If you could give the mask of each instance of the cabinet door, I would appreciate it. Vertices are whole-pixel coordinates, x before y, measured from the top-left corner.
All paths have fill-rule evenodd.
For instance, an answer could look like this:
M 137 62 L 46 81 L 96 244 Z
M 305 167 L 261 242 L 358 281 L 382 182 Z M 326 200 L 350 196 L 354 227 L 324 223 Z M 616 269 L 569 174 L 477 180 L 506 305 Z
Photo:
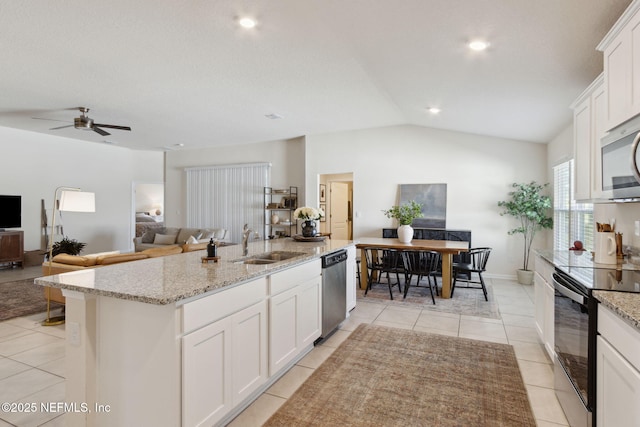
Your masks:
M 544 328 L 545 302 L 545 293 L 544 288 L 545 282 L 541 275 L 536 271 L 534 275 L 534 283 L 535 305 L 535 320 L 536 330 L 541 341 L 544 342 L 544 334 L 545 326 Z
M 592 139 L 591 124 L 591 100 L 589 96 L 585 100 L 574 108 L 574 168 L 575 200 L 586 200 L 590 198 L 591 178 L 591 172 L 590 168 L 591 164 L 591 143 Z
M 269 376 L 273 375 L 282 368 L 298 354 L 297 337 L 297 321 L 296 321 L 298 310 L 298 289 L 295 287 L 270 298 L 269 322 Z
M 597 337 L 597 372 L 596 409 L 597 425 L 604 427 L 617 427 L 636 426 L 640 425 L 640 384 L 640 373 L 621 356 L 601 335 Z
M 555 309 L 555 291 L 553 285 L 545 281 L 544 284 L 544 337 L 543 341 L 548 354 L 553 361 L 554 359 L 554 339 L 555 333 L 554 329 Z
M 231 344 L 231 316 L 204 327 L 183 337 L 183 391 L 182 396 L 183 418 L 183 425 L 188 426 L 212 425 L 223 417 L 232 407 L 230 374 L 232 357 Z
M 265 383 L 268 377 L 267 366 L 267 301 L 262 301 L 231 316 L 232 344 L 232 376 L 231 380 L 233 397 L 232 402 L 234 406 L 238 404 L 258 388 Z
M 631 117 L 631 102 L 632 97 L 631 84 L 631 48 L 630 31 L 622 30 L 620 34 L 614 39 L 604 52 L 604 68 L 607 98 L 607 107 L 606 126 L 608 130 L 613 128 Z
M 357 295 L 357 283 L 356 279 L 357 275 L 356 250 L 355 246 L 351 246 L 347 248 L 348 257 L 347 260 L 347 274 L 346 278 L 347 294 L 347 313 L 356 307 Z
M 640 12 L 636 12 L 634 16 L 630 21 L 628 25 L 630 34 L 629 37 L 631 45 L 631 67 L 629 73 L 632 79 L 630 88 L 632 109 L 630 118 L 640 113 Z
M 321 276 L 319 276 L 297 287 L 298 293 L 298 301 L 296 321 L 297 323 L 297 348 L 301 350 L 305 347 L 312 344 L 322 334 L 322 316 L 321 309 L 322 305 L 321 286 Z
M 606 96 L 604 84 L 600 84 L 594 91 L 591 97 L 591 116 L 592 124 L 591 159 L 591 198 L 597 199 L 603 197 L 602 186 L 601 146 L 601 138 L 606 134 Z

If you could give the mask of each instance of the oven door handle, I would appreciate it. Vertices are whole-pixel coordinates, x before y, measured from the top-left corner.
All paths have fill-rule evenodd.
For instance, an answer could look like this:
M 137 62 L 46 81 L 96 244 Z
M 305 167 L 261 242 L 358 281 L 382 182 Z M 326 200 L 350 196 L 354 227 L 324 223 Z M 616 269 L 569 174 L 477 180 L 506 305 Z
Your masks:
M 563 295 L 569 298 L 579 304 L 586 305 L 586 297 L 576 292 L 569 289 L 560 283 L 553 277 L 554 286 L 557 291 Z

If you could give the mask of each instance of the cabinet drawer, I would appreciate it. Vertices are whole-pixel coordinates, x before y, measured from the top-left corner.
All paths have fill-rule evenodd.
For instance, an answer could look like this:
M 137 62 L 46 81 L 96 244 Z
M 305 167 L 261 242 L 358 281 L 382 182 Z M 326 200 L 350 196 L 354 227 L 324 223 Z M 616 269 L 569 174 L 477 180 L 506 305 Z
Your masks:
M 640 332 L 628 324 L 612 311 L 600 303 L 598 306 L 598 332 L 628 361 L 638 370 L 640 370 Z
M 202 298 L 186 304 L 182 306 L 183 326 L 182 333 L 187 333 L 207 324 L 228 316 L 240 310 L 250 306 L 262 300 L 266 299 L 267 293 L 267 283 L 266 276 Z
M 270 276 L 270 294 L 275 295 L 288 289 L 292 288 L 321 274 L 321 260 L 317 259 L 309 262 L 274 274 Z

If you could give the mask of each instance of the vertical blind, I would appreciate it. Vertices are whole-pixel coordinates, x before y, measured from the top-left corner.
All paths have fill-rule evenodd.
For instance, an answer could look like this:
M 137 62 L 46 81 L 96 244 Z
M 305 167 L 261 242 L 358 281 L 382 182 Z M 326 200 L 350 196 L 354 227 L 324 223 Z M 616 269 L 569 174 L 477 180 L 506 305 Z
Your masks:
M 269 186 L 271 165 L 267 163 L 255 163 L 251 164 L 225 165 L 185 168 L 187 189 L 186 200 L 186 215 L 188 227 L 210 228 L 224 228 L 228 230 L 227 239 L 237 243 L 241 240 L 243 224 L 248 224 L 249 228 L 260 232 L 264 221 L 264 187 Z
M 582 241 L 585 249 L 593 251 L 594 235 L 593 205 L 589 203 L 577 203 L 574 199 L 573 172 L 573 159 L 553 167 L 554 177 L 554 250 L 566 250 L 574 245 L 572 244 L 576 239 Z

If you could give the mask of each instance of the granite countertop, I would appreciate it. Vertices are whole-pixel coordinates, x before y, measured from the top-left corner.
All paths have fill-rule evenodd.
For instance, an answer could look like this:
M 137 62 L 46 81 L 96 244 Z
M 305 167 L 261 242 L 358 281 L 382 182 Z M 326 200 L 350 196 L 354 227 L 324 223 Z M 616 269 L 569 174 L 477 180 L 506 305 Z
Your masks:
M 603 305 L 609 308 L 629 324 L 639 330 L 640 330 L 640 294 L 621 292 L 599 291 L 594 291 L 593 294 Z
M 39 285 L 72 290 L 91 294 L 100 295 L 152 304 L 164 305 L 178 302 L 185 299 L 239 284 L 252 279 L 268 275 L 295 265 L 310 261 L 328 253 L 354 245 L 353 241 L 328 239 L 323 242 L 299 242 L 289 238 L 250 242 L 248 246 L 250 256 L 272 251 L 282 251 L 301 252 L 301 256 L 272 264 L 258 265 L 235 263 L 231 261 L 243 258 L 241 245 L 224 246 L 218 248 L 219 262 L 202 263 L 201 257 L 206 256 L 206 251 L 198 251 L 128 262 L 38 278 L 33 281 Z

